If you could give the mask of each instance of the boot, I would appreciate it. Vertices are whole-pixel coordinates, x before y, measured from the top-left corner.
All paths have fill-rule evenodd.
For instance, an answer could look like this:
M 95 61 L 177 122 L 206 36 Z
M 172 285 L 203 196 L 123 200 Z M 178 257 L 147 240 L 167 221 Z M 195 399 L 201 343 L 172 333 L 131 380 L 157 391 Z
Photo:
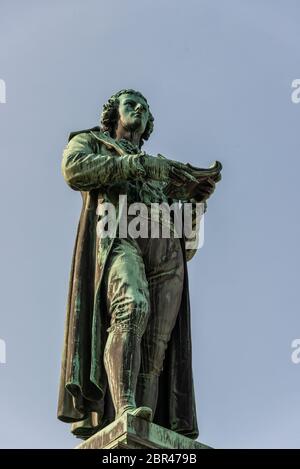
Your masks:
M 104 362 L 111 394 L 115 410 L 115 419 L 119 418 L 126 412 L 144 419 L 152 421 L 152 409 L 145 407 L 141 407 L 137 408 L 135 398 L 135 394 L 138 374 L 140 366 L 140 344 L 141 338 L 132 330 L 117 330 L 115 329 L 110 331 L 105 348 L 104 355 Z
M 136 391 L 136 402 L 138 406 L 147 406 L 147 408 L 151 408 L 153 416 L 154 416 L 156 408 L 158 396 L 158 382 L 159 378 L 158 375 L 152 373 L 146 374 L 148 373 L 140 373 L 138 376 Z

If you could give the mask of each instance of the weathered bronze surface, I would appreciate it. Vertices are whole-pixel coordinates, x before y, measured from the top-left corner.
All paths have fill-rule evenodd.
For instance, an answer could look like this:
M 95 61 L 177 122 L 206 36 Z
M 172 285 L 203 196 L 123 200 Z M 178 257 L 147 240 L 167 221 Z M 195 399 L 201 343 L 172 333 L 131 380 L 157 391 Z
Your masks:
M 179 434 L 142 419 L 134 416 L 129 413 L 125 413 L 124 415 L 76 447 L 76 449 L 191 449 L 209 449 L 210 447 Z
M 73 189 L 81 192 L 83 203 L 73 256 L 70 278 L 58 407 L 58 419 L 72 424 L 72 433 L 86 439 L 126 413 L 149 421 L 193 439 L 198 436 L 192 369 L 190 312 L 187 261 L 194 256 L 196 249 L 186 250 L 186 237 L 152 238 L 119 238 L 117 221 L 110 236 L 101 236 L 97 230 L 99 219 L 99 205 L 109 202 L 115 205 L 118 217 L 128 208 L 118 202 L 120 194 L 126 194 L 128 203 L 143 202 L 148 206 L 153 202 L 172 204 L 173 200 L 206 202 L 220 179 L 221 164 L 217 162 L 210 169 L 201 169 L 160 156 L 154 157 L 141 150 L 143 142 L 148 139 L 153 129 L 153 118 L 146 99 L 135 90 L 122 90 L 110 98 L 102 113 L 101 126 L 73 133 L 63 154 L 62 171 L 67 184 Z

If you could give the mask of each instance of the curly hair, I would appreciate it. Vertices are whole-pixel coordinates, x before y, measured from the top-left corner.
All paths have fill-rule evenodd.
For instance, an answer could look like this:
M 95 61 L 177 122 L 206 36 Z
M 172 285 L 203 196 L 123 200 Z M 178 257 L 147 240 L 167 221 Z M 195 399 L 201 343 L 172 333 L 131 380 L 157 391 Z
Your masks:
M 102 131 L 107 131 L 113 137 L 118 120 L 119 116 L 118 112 L 119 102 L 119 97 L 124 94 L 131 94 L 135 95 L 144 99 L 148 105 L 147 99 L 139 92 L 132 89 L 123 89 L 110 97 L 106 104 L 104 104 L 103 109 L 101 114 L 100 125 Z M 147 124 L 144 132 L 141 138 L 140 146 L 142 146 L 145 140 L 148 140 L 153 130 L 154 126 L 154 118 L 149 109 L 149 116 Z

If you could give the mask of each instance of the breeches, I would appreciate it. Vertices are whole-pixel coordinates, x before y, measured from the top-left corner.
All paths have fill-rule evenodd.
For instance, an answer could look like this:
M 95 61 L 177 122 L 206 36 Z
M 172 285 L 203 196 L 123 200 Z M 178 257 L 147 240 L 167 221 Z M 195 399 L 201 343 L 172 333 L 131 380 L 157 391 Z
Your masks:
M 112 341 L 118 333 L 122 335 L 131 334 L 138 338 L 138 346 L 140 346 L 139 374 L 155 375 L 158 377 L 162 369 L 166 348 L 175 324 L 181 301 L 184 275 L 184 268 L 183 257 L 180 239 L 172 237 L 168 238 L 138 238 L 134 239 L 129 238 L 116 238 L 112 247 L 107 263 L 104 276 L 104 282 L 107 299 L 107 310 L 110 317 L 110 326 L 108 331 L 113 332 L 110 336 Z M 114 356 L 118 358 L 118 350 L 114 350 Z M 128 347 L 132 347 L 128 341 Z

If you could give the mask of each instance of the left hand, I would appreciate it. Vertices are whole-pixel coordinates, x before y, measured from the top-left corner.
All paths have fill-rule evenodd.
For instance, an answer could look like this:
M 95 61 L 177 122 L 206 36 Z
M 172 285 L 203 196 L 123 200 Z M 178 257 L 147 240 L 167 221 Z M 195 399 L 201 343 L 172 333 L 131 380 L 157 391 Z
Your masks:
M 196 193 L 193 197 L 197 202 L 205 202 L 213 193 L 215 189 L 215 183 L 212 178 L 208 178 L 200 182 L 199 182 Z

